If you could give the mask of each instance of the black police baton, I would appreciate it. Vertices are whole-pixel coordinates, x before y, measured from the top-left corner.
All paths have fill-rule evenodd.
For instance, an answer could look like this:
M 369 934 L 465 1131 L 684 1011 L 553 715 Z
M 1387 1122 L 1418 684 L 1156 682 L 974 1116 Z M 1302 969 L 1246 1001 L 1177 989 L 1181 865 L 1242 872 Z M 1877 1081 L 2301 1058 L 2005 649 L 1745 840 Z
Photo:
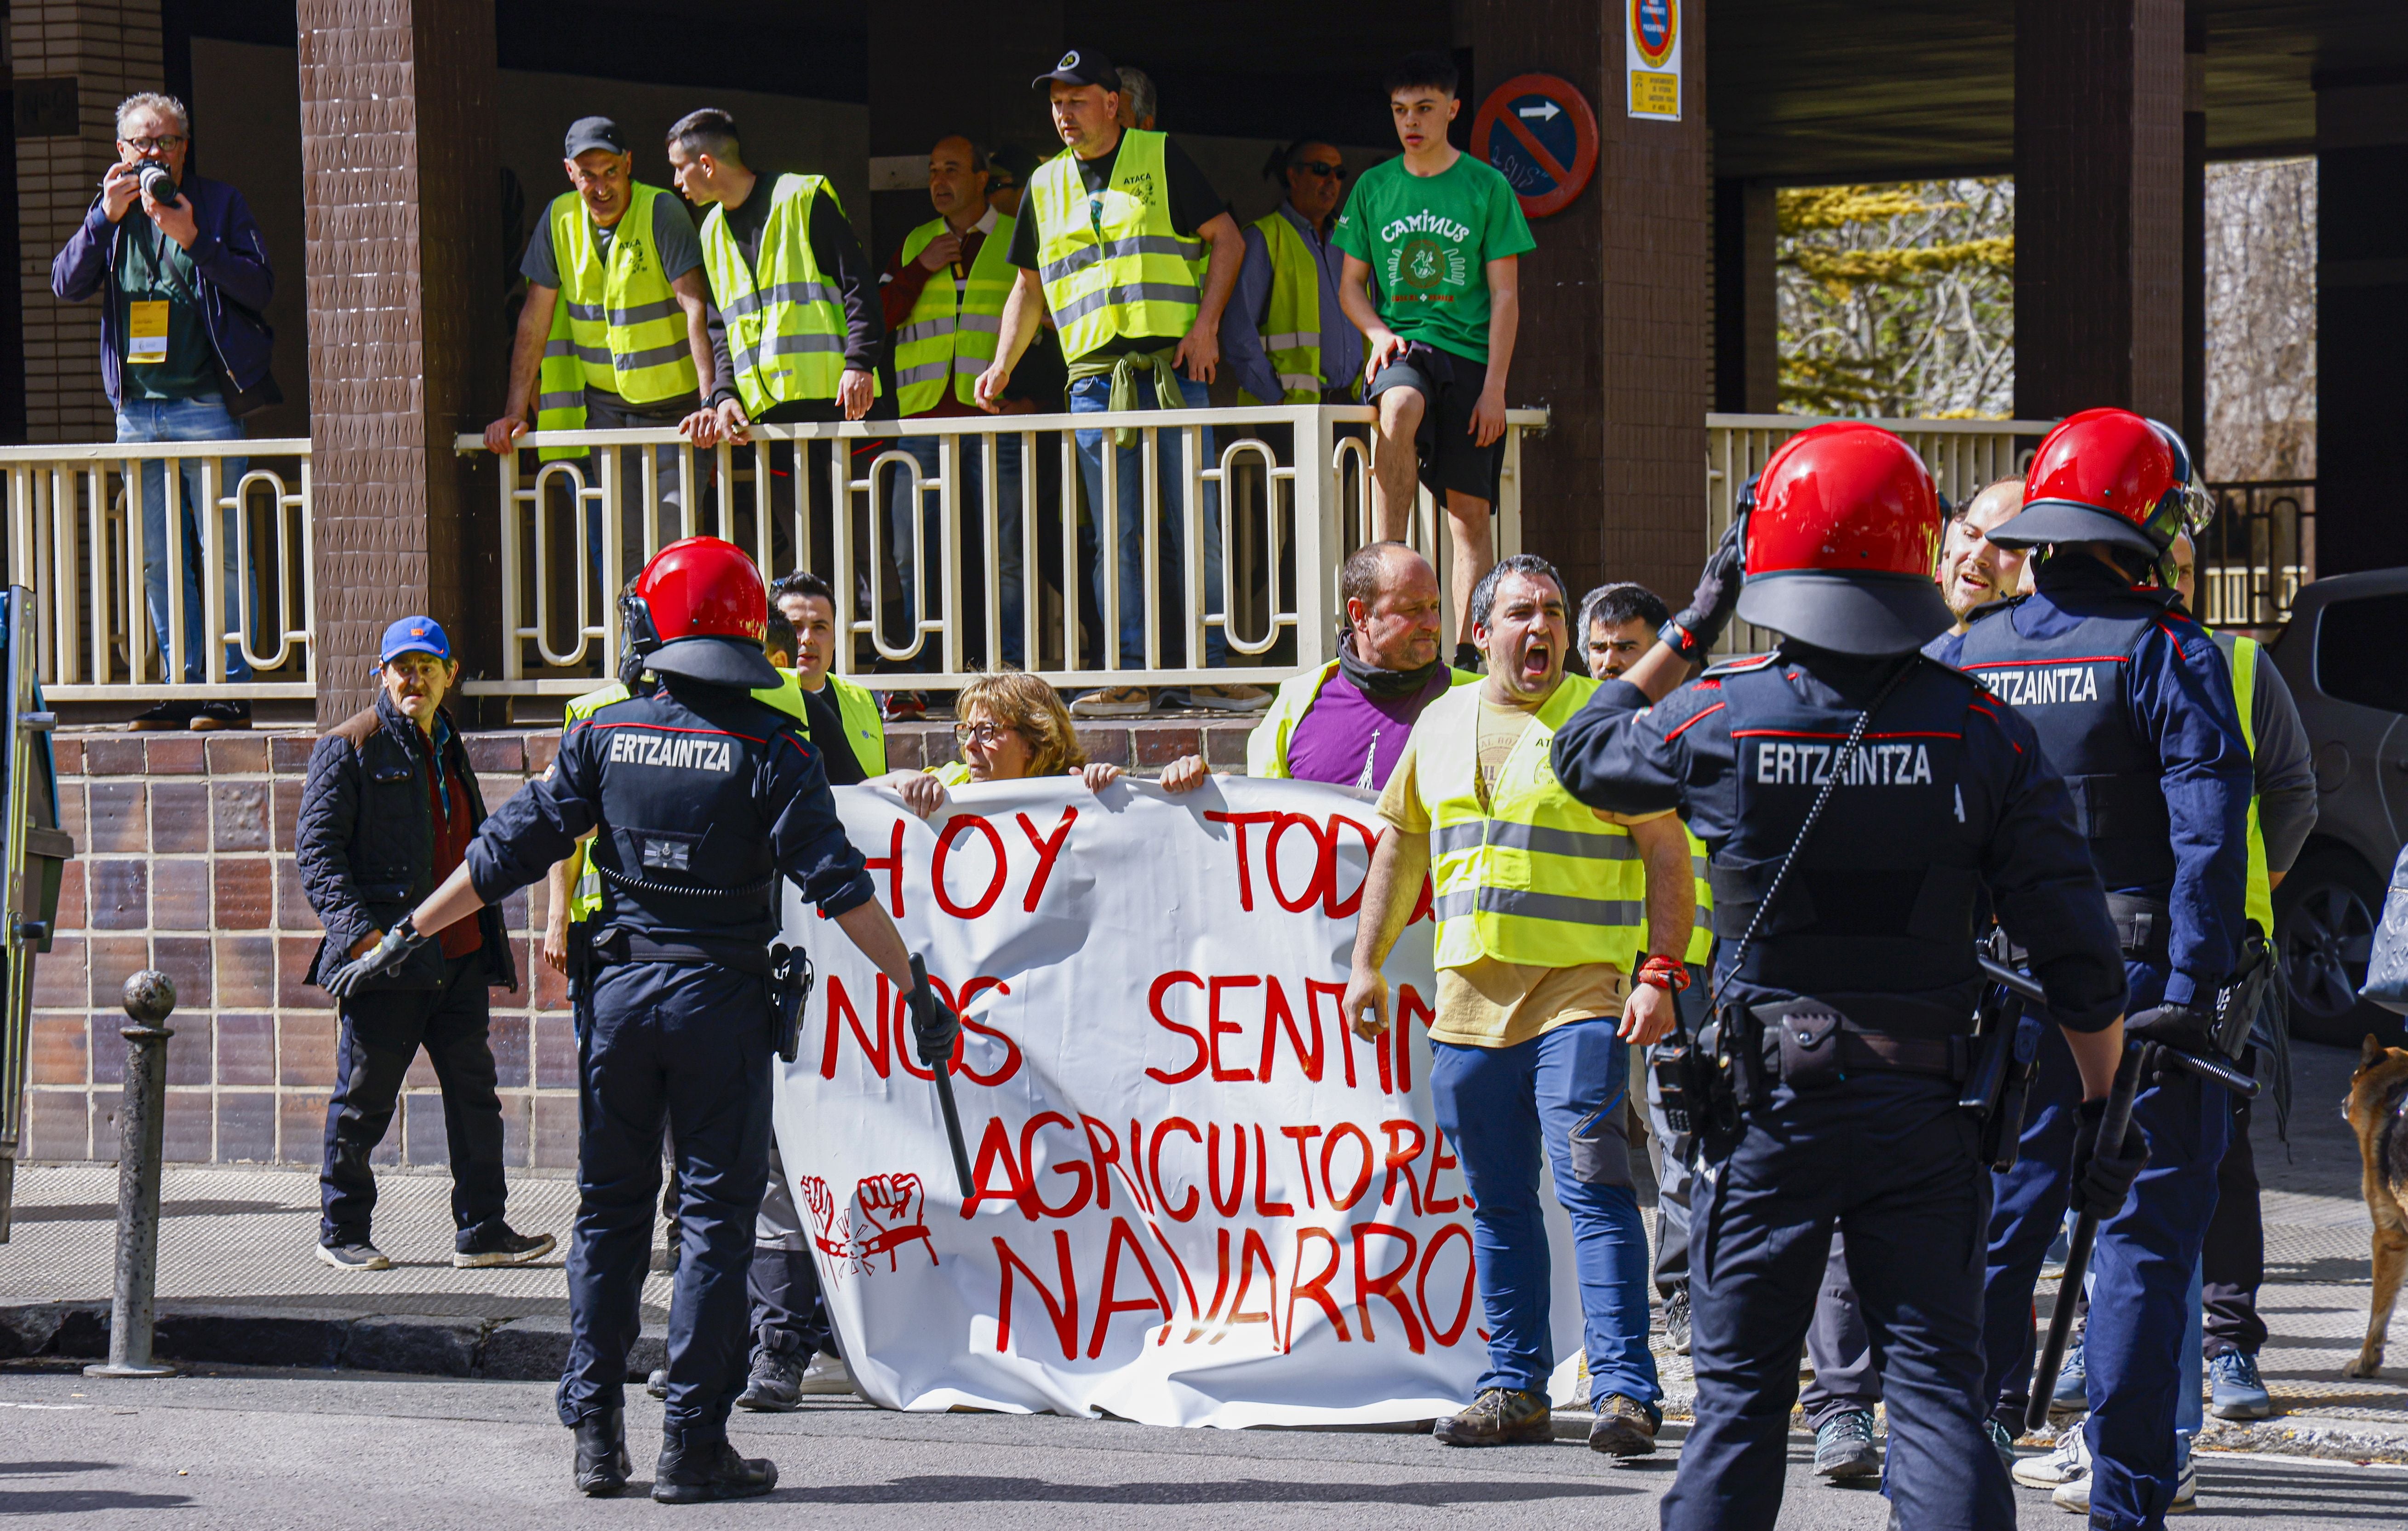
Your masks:
M 967 1203 L 974 1195 L 973 1176 L 963 1136 L 951 1080 L 952 1059 L 950 1054 L 932 1066 L 933 1080 L 942 1115 L 962 1198 Z M 915 990 L 927 985 L 924 958 L 915 953 L 910 958 Z
M 2187 1072 L 2204 1080 L 2222 1085 L 2247 1099 L 2256 1099 L 2262 1091 L 2262 1083 L 2217 1057 L 2188 1052 L 2158 1045 L 2149 1066 L 2164 1065 Z M 2047 1000 L 2043 989 L 2031 978 L 1985 955 L 1976 955 L 1985 976 L 2032 1003 L 2044 1006 Z

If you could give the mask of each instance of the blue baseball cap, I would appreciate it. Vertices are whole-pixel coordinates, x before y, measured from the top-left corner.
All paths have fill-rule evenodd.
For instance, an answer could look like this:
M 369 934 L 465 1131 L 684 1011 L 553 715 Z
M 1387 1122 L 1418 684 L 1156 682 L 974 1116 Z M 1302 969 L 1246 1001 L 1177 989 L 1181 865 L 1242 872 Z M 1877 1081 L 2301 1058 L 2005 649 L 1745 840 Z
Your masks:
M 414 652 L 426 653 L 447 662 L 452 658 L 446 633 L 430 616 L 414 615 L 396 620 L 386 628 L 380 641 L 380 665 L 389 664 L 399 655 Z

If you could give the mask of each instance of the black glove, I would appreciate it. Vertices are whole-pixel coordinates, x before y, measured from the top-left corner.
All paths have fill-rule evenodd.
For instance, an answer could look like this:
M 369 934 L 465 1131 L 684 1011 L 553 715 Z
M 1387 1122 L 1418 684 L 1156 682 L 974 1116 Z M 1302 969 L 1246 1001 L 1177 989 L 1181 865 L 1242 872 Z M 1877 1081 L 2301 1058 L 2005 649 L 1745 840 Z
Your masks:
M 2184 1052 L 2198 1054 L 2212 1051 L 2216 1018 L 2209 1011 L 2190 1004 L 2178 1005 L 2167 1004 L 2151 1008 L 2127 1019 L 2125 1029 L 2126 1039 L 2134 1042 L 2156 1042 Z
M 1743 580 L 1743 556 L 1740 521 L 1736 518 L 1707 560 L 1690 603 L 1658 632 L 1658 637 L 1692 663 L 1703 663 L 1730 622 Z
M 943 1000 L 923 973 L 918 973 L 919 982 L 907 997 L 917 1056 L 924 1066 L 934 1068 L 950 1062 L 961 1027 L 959 1016 Z
M 322 988 L 337 1001 L 347 999 L 369 980 L 399 966 L 414 952 L 431 938 L 417 932 L 406 914 L 369 952 L 341 966 L 322 980 Z
M 2135 1180 L 2150 1159 L 2143 1134 L 2138 1126 L 2128 1122 L 2122 1144 L 2102 1151 L 2097 1140 L 2108 1103 L 2105 1098 L 2081 1103 L 2071 1165 L 2071 1206 L 2077 1215 L 2094 1213 L 2102 1220 L 2120 1212 Z

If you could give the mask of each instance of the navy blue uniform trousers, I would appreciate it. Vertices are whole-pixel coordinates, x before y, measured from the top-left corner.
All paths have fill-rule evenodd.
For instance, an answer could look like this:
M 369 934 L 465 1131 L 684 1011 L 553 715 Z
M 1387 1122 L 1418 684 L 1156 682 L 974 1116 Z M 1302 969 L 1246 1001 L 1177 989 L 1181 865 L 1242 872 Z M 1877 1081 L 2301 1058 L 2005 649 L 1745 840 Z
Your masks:
M 1920 1531 L 2009 1531 L 2015 1520 L 2008 1475 L 1984 1432 L 1977 1394 L 1983 1373 L 1980 1322 L 1987 1184 L 1977 1160 L 1977 1125 L 1944 1080 L 1890 1072 L 1856 1073 L 1833 1089 L 1804 1094 L 1776 1083 L 1727 1150 L 1708 1149 L 1692 1187 L 1692 1357 L 1698 1389 L 1695 1423 L 1661 1514 L 1667 1531 L 1729 1531 L 1774 1526 L 1787 1468 L 1789 1416 L 1798 1395 L 1797 1358 L 1815 1309 L 1834 1226 L 1844 1232 L 1847 1265 L 1880 1366 L 1891 1423 L 1885 1483 L 1901 1524 Z
M 2174 1433 L 2185 1340 L 2194 1301 L 2191 1285 L 2216 1201 L 2217 1173 L 2230 1129 L 2229 1092 L 2172 1069 L 2157 1081 L 2143 1080 L 2132 1116 L 2147 1140 L 2151 1159 L 2119 1215 L 2101 1222 L 2094 1252 L 2092 1295 L 2085 1343 L 2088 1415 L 2085 1435 L 2094 1461 L 2090 1525 L 2120 1531 L 2163 1524 L 2178 1471 Z M 1998 1417 L 2019 1434 L 2035 1355 L 2030 1305 L 2041 1265 L 2064 1214 L 2080 1085 L 2070 1051 L 2054 1026 L 2046 1033 L 2017 1164 L 1996 1178 L 1985 1307 L 1988 1371 L 1983 1397 L 1997 1401 Z M 2166 975 L 2157 968 L 2128 963 L 2131 1011 L 2159 1004 Z
M 670 1131 L 680 1188 L 676 1272 L 668 1328 L 665 1434 L 692 1442 L 724 1438 L 727 1417 L 746 1381 L 748 1281 L 770 1135 L 767 1002 L 764 980 L 715 965 L 634 961 L 597 968 L 582 1059 L 580 1152 L 580 1202 L 566 1266 L 572 1338 L 556 1403 L 564 1424 L 621 1406 L 649 1260 L 665 1119 Z

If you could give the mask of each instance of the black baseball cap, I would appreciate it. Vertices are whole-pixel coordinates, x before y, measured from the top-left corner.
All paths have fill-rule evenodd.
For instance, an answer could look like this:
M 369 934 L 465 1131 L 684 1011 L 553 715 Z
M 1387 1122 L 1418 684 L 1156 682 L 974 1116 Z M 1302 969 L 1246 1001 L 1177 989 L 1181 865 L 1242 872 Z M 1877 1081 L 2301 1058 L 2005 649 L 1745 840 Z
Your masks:
M 589 150 L 601 150 L 616 154 L 628 152 L 623 134 L 614 120 L 600 116 L 590 116 L 577 120 L 566 132 L 563 157 L 570 159 Z
M 1032 88 L 1057 82 L 1078 86 L 1096 85 L 1117 93 L 1121 88 L 1121 77 L 1116 67 L 1107 56 L 1096 50 L 1072 49 L 1065 53 L 1053 70 L 1032 79 Z

